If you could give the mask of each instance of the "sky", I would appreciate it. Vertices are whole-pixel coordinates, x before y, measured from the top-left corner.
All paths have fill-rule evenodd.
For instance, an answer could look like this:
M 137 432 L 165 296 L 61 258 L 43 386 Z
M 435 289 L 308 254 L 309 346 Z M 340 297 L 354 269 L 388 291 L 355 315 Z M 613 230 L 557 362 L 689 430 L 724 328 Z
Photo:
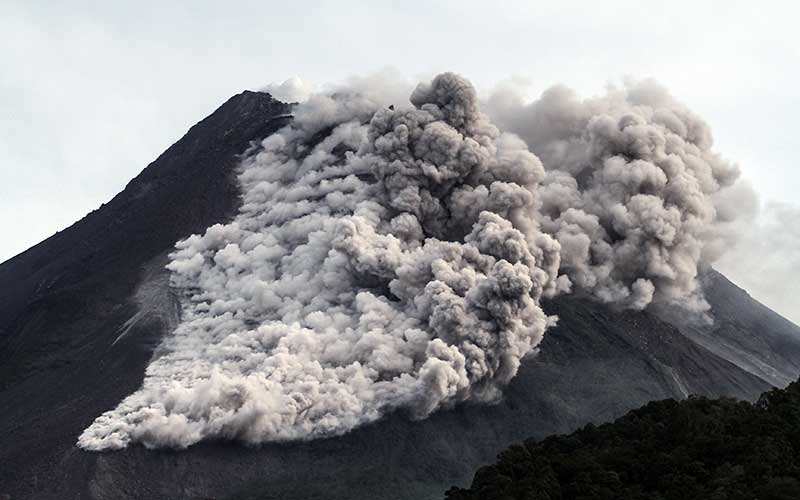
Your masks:
M 510 78 L 528 82 L 531 98 L 552 84 L 563 83 L 588 96 L 601 93 L 607 84 L 629 78 L 655 78 L 712 125 L 718 152 L 740 164 L 744 177 L 755 187 L 764 210 L 739 249 L 725 257 L 718 267 L 757 298 L 799 323 L 800 311 L 800 231 L 794 227 L 800 213 L 800 175 L 792 149 L 800 107 L 800 31 L 796 26 L 800 5 L 792 2 L 608 1 L 604 2 L 466 1 L 407 1 L 177 2 L 59 2 L 0 0 L 0 262 L 9 258 L 75 222 L 113 196 L 190 127 L 235 93 L 295 77 L 322 84 L 391 68 L 415 80 L 446 70 L 462 73 L 483 90 Z M 781 252 L 760 234 L 766 227 Z

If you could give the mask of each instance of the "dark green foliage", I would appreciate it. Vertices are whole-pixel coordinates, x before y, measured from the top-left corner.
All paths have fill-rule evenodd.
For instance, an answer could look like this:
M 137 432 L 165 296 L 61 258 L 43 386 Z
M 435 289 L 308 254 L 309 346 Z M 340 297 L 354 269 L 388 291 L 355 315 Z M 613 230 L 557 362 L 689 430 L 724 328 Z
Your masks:
M 785 389 L 766 392 L 755 405 L 728 399 L 713 400 L 693 397 L 681 402 L 668 400 L 651 403 L 611 423 L 598 426 L 589 425 L 569 435 L 554 436 L 538 442 L 531 440 L 502 452 L 496 464 L 478 469 L 470 489 L 451 488 L 446 495 L 447 500 L 775 500 L 800 500 L 800 382 L 795 382 Z

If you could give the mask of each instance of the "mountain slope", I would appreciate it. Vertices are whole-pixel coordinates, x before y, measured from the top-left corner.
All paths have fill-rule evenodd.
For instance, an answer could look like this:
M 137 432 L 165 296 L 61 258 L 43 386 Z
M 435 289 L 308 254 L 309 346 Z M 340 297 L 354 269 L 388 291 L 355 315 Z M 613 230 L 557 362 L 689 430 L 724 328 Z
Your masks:
M 141 384 L 144 370 L 160 340 L 177 322 L 178 307 L 163 266 L 175 241 L 234 215 L 239 198 L 233 174 L 239 155 L 254 141 L 269 135 L 288 121 L 289 107 L 261 93 L 245 92 L 229 100 L 151 164 L 117 197 L 76 224 L 0 266 L 0 433 L 0 464 L 0 491 L 16 498 L 201 498 L 230 496 L 268 498 L 438 498 L 449 485 L 468 481 L 476 467 L 516 440 L 572 430 L 590 421 L 601 423 L 651 400 L 698 394 L 752 399 L 772 385 L 782 385 L 800 371 L 792 361 L 800 350 L 800 329 L 756 302 L 717 273 L 709 274 L 709 300 L 721 313 L 712 327 L 678 329 L 648 312 L 620 312 L 582 298 L 565 296 L 544 306 L 560 316 L 559 326 L 549 331 L 538 356 L 528 358 L 500 403 L 493 406 L 464 405 L 415 423 L 398 414 L 342 437 L 312 442 L 247 448 L 231 443 L 205 443 L 181 452 L 145 450 L 139 447 L 103 454 L 86 453 L 73 447 L 78 434 L 104 411 L 112 408 Z
M 139 386 L 144 368 L 175 310 L 162 269 L 167 253 L 177 239 L 205 228 L 211 220 L 225 220 L 234 214 L 238 200 L 233 175 L 240 154 L 253 142 L 285 125 L 288 106 L 260 93 L 246 92 L 233 98 L 197 125 L 125 187 L 124 192 L 77 223 L 0 266 L 0 408 L 4 408 L 0 420 L 0 463 L 14 465 L 0 468 L 0 484 L 37 490 L 56 467 L 53 451 L 71 449 L 77 433 L 86 426 L 89 412 L 99 414 Z M 155 274 L 154 282 L 163 285 L 154 296 L 152 285 L 138 286 Z M 116 345 L 114 341 L 129 327 L 128 333 Z M 159 309 L 139 307 L 142 301 Z M 128 321 L 139 313 L 138 321 Z
M 705 276 L 704 287 L 707 296 L 713 305 L 715 320 L 714 324 L 709 326 L 690 325 L 683 328 L 684 333 L 693 340 L 750 372 L 777 386 L 782 387 L 795 380 L 800 372 L 800 344 L 797 337 L 798 327 L 757 301 L 718 272 L 712 271 Z

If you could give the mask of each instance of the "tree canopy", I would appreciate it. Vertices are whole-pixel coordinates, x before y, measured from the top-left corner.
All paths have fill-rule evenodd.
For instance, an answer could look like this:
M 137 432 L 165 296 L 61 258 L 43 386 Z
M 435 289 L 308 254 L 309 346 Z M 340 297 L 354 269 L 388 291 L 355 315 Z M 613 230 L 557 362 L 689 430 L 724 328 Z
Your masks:
M 496 464 L 479 468 L 469 489 L 451 488 L 446 495 L 447 500 L 795 500 L 800 499 L 800 382 L 794 382 L 785 389 L 766 392 L 755 404 L 727 399 L 715 400 L 693 396 L 683 401 L 667 400 L 650 403 L 608 424 L 587 426 L 569 435 L 552 436 L 540 441 L 531 440 L 511 447 L 500 454 Z

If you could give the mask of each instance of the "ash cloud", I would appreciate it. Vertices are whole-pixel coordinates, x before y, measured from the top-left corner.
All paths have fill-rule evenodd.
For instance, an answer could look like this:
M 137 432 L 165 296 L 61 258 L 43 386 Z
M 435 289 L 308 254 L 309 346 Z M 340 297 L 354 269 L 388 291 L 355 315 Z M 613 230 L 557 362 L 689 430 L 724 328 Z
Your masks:
M 535 353 L 547 327 L 557 320 L 544 314 L 539 299 L 561 293 L 582 293 L 621 307 L 641 308 L 660 303 L 698 312 L 707 309 L 696 276 L 732 235 L 724 191 L 739 175 L 736 168 L 713 153 L 709 127 L 665 92 L 650 82 L 610 91 L 606 96 L 583 101 L 563 86 L 550 89 L 537 102 L 525 103 L 509 89 L 494 94 L 485 105 L 495 124 L 482 111 L 474 87 L 462 77 L 447 72 L 411 90 L 405 81 L 384 74 L 311 95 L 295 107 L 293 123 L 263 141 L 259 150 L 244 160 L 239 178 L 243 202 L 236 220 L 178 242 L 169 265 L 173 286 L 184 292 L 182 320 L 148 367 L 142 388 L 99 418 L 79 437 L 78 446 L 90 450 L 119 449 L 136 442 L 148 447 L 184 448 L 207 438 L 235 439 L 248 443 L 310 439 L 341 434 L 398 410 L 416 419 L 463 401 L 495 402 L 526 356 Z
M 310 82 L 301 79 L 295 76 L 286 80 L 279 84 L 274 82 L 267 85 L 260 89 L 260 91 L 269 93 L 276 99 L 288 103 L 302 102 L 308 99 L 316 91 L 316 85 Z
M 548 174 L 541 187 L 541 227 L 561 243 L 562 269 L 574 287 L 602 301 L 640 310 L 653 302 L 699 312 L 709 309 L 697 279 L 698 271 L 716 257 L 710 249 L 720 247 L 721 241 L 731 237 L 718 222 L 718 194 L 737 180 L 740 170 L 712 150 L 713 140 L 708 126 L 655 82 L 647 81 L 609 89 L 605 96 L 584 100 L 563 85 L 550 88 L 538 100 L 526 105 L 511 86 L 497 91 L 489 100 L 490 114 L 503 129 L 519 134 L 544 164 Z
M 166 353 L 148 366 L 143 387 L 93 423 L 79 438 L 78 446 L 92 450 L 118 449 L 135 441 L 149 447 L 186 447 L 205 438 L 231 438 L 251 443 L 311 438 L 340 434 L 399 409 L 418 419 L 440 408 L 465 400 L 491 401 L 516 373 L 522 358 L 536 348 L 549 320 L 537 303 L 541 295 L 555 290 L 559 243 L 540 231 L 532 214 L 538 202 L 537 187 L 545 175 L 541 164 L 519 139 L 500 133 L 479 110 L 474 88 L 463 78 L 445 73 L 413 90 L 410 105 L 389 110 L 360 92 L 313 96 L 297 109 L 295 123 L 263 141 L 263 149 L 245 162 L 240 178 L 244 201 L 237 219 L 180 242 L 169 266 L 175 285 L 187 291 L 183 321 L 167 341 Z

